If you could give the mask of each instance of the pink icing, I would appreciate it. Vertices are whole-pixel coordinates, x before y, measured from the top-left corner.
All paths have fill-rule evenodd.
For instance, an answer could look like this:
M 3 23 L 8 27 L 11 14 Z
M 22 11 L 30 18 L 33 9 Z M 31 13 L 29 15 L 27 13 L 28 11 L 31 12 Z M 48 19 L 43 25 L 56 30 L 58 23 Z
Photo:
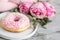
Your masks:
M 29 26 L 29 18 L 23 14 L 16 13 L 18 14 L 14 13 L 9 14 L 6 18 L 4 18 L 5 23 L 4 21 L 4 23 L 6 26 L 7 27 L 13 29 L 21 29 L 27 26 L 28 24 Z

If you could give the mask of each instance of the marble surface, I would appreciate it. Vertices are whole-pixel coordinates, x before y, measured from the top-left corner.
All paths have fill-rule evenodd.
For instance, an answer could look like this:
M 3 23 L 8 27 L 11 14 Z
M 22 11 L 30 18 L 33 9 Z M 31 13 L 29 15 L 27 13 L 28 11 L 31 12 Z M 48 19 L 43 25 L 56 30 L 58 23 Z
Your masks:
M 53 18 L 53 21 L 45 26 L 47 29 L 42 29 L 44 28 L 39 27 L 36 33 L 35 32 L 35 36 L 34 34 L 33 37 L 26 39 L 23 40 L 60 40 L 60 0 L 50 0 L 50 3 L 54 5 L 57 12 L 56 16 Z M 0 40 L 4 40 L 2 39 L 0 38 Z M 57 32 L 56 33 L 56 31 L 57 31 Z

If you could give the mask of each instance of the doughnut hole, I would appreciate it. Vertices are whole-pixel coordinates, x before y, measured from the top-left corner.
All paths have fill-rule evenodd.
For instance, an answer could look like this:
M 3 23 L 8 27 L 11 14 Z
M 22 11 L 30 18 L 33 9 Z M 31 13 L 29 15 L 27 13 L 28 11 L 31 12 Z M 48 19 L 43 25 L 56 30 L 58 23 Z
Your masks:
M 20 19 L 20 17 L 16 16 L 14 20 L 16 22 L 18 22 Z

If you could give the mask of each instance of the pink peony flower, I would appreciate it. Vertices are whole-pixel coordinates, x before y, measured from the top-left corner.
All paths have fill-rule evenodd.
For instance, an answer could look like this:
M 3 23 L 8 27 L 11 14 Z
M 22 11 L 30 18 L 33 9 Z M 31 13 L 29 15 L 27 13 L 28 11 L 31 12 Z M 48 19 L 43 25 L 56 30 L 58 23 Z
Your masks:
M 20 4 L 19 7 L 21 13 L 28 13 L 30 8 L 32 4 L 31 2 L 24 2 Z
M 28 13 L 30 8 L 33 3 L 37 2 L 37 0 L 20 0 L 20 5 L 19 6 L 20 12 L 24 13 Z
M 51 4 L 47 2 L 43 2 L 43 3 L 46 8 L 46 17 L 49 18 L 53 17 L 54 16 L 56 12 L 53 6 L 52 4 L 51 6 Z
M 30 11 L 31 15 L 32 15 L 38 18 L 44 18 L 45 17 L 50 18 L 54 16 L 56 12 L 53 6 L 54 5 L 49 4 L 51 3 L 45 2 L 37 2 L 39 3 L 35 3 L 30 9 Z
M 36 3 L 30 8 L 30 11 L 31 15 L 35 16 L 37 18 L 44 18 L 46 13 L 46 9 L 44 5 L 40 2 Z

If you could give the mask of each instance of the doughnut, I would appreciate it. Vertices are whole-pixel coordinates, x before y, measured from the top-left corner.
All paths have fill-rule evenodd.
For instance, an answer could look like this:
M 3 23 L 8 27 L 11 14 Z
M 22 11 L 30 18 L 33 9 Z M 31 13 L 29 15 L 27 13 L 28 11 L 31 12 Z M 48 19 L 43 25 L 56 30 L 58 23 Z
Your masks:
M 11 12 L 8 14 L 1 20 L 2 28 L 10 32 L 22 32 L 26 30 L 30 27 L 30 22 L 29 18 L 25 15 L 21 13 L 15 12 L 17 13 L 13 12 Z

